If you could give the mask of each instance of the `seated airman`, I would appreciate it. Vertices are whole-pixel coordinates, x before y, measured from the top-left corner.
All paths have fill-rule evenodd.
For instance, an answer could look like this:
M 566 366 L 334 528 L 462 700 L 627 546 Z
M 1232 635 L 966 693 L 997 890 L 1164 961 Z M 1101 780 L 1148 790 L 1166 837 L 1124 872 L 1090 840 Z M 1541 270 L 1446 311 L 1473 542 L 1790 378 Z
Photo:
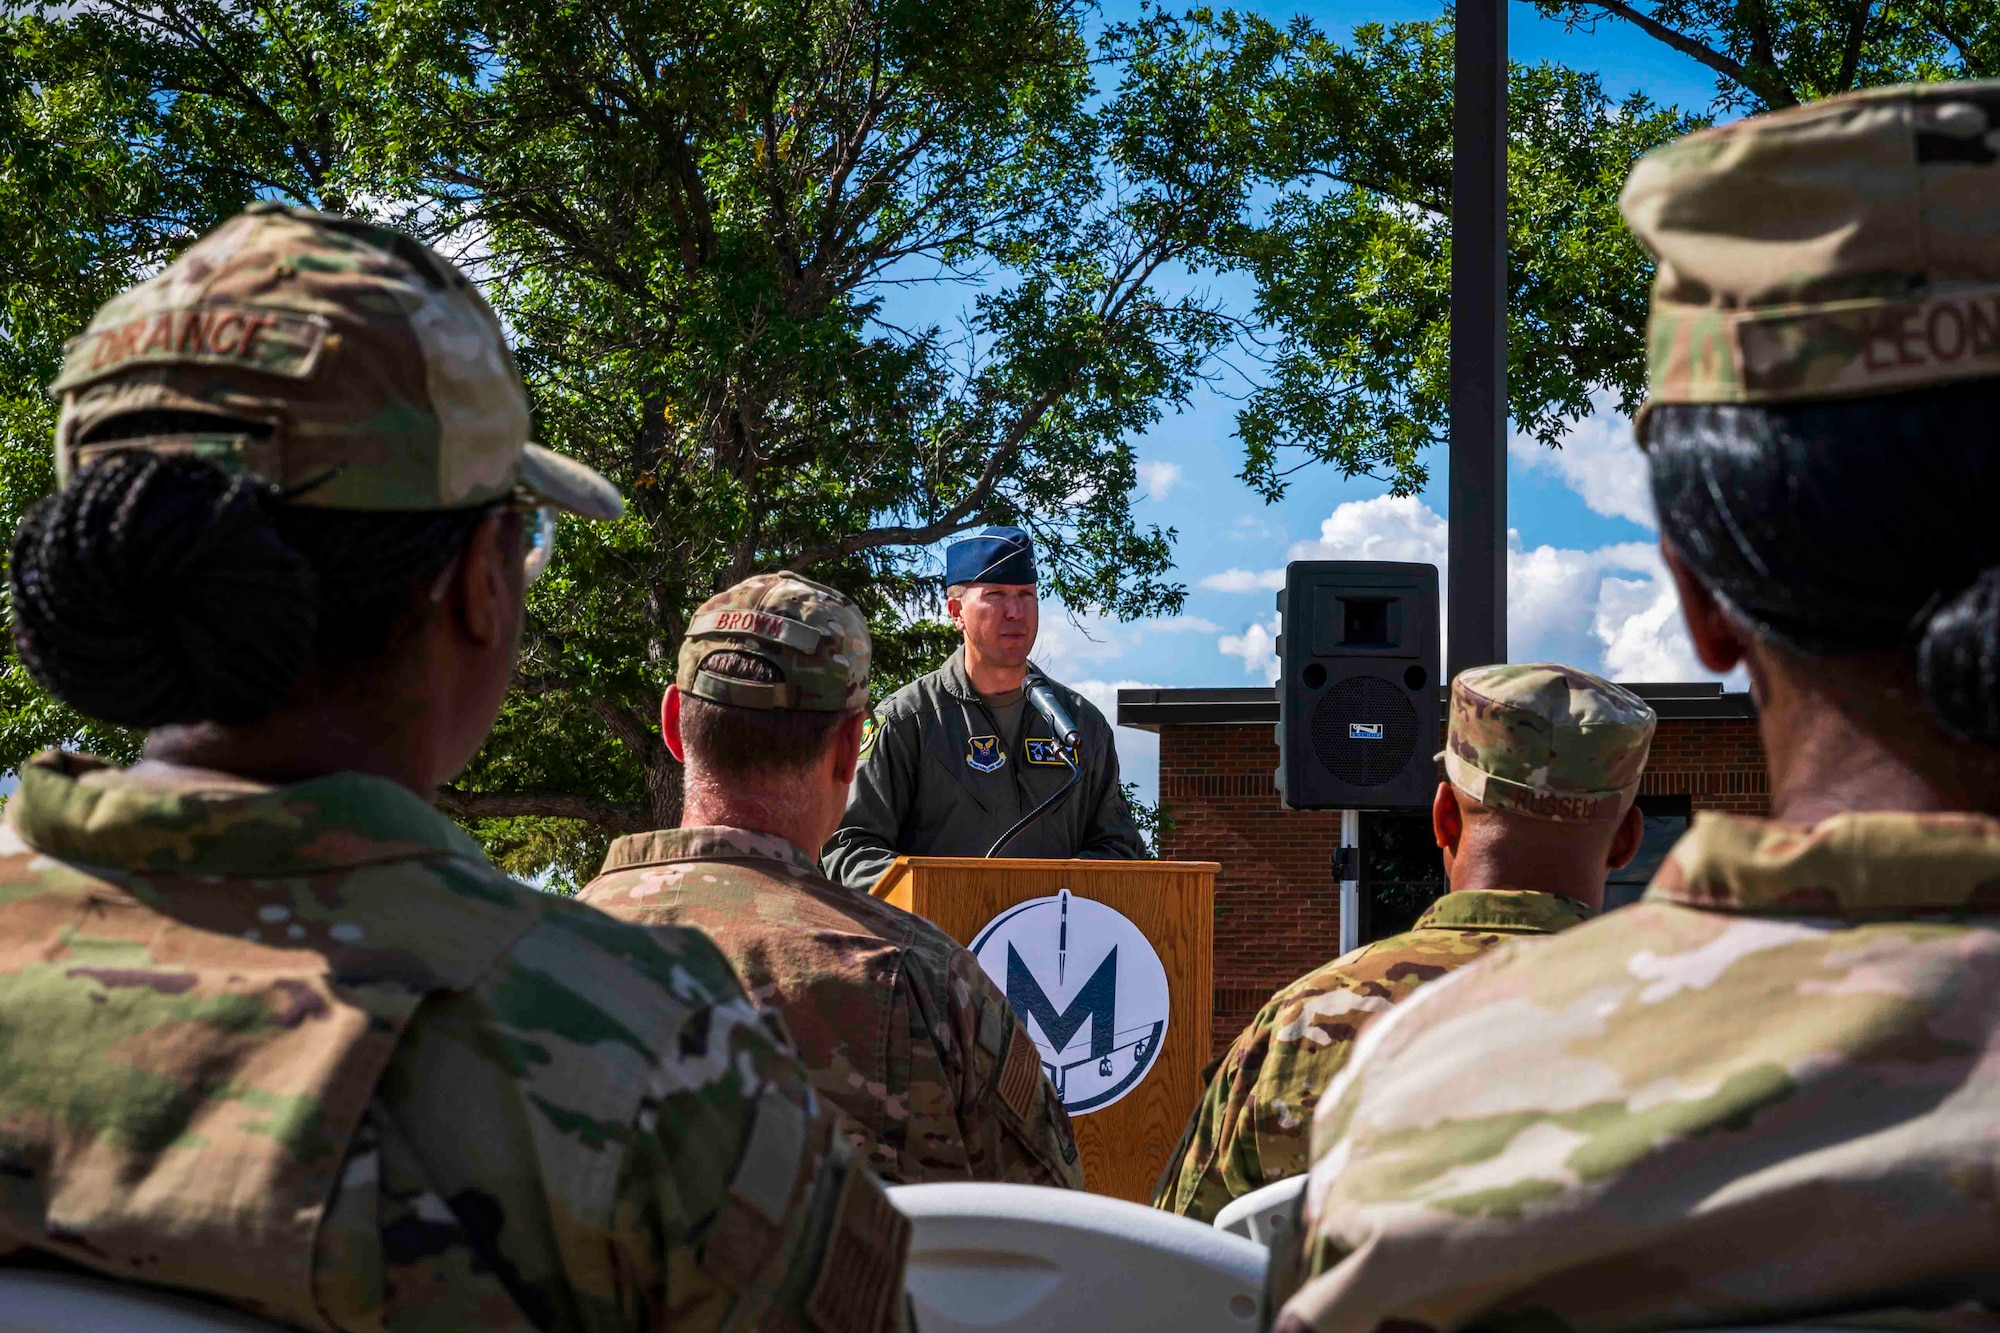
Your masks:
M 718 950 L 696 931 L 638 930 L 503 875 L 428 798 L 471 759 L 494 722 L 515 666 L 526 584 L 548 560 L 555 507 L 597 519 L 618 515 L 620 496 L 590 469 L 528 443 L 528 403 L 496 318 L 461 273 L 407 236 L 357 221 L 262 203 L 198 241 L 154 279 L 112 300 L 71 348 L 59 380 L 58 491 L 24 518 L 13 546 L 9 585 L 19 659 L 40 684 L 88 717 L 148 733 L 133 768 L 53 751 L 26 765 L 0 831 L 0 1245 L 9 1263 L 67 1264 L 207 1295 L 301 1327 L 344 1329 L 901 1328 L 907 1227 Z
M 1452 682 L 1442 782 L 1434 800 L 1431 819 L 1451 889 L 1408 930 L 1335 959 L 1276 993 L 1236 1039 L 1222 1061 L 1156 1188 L 1153 1205 L 1209 1222 L 1233 1199 L 1306 1170 L 1312 1111 L 1366 1028 L 1412 992 L 1514 939 L 1555 934 L 1587 919 L 1601 907 L 1606 873 L 1628 863 L 1639 847 L 1644 825 L 1634 803 L 1655 722 L 1652 710 L 1632 693 L 1588 672 L 1553 664 L 1511 664 L 1463 670 Z
M 619 838 L 581 899 L 623 920 L 669 930 L 698 925 L 721 945 L 757 998 L 779 1009 L 797 1040 L 816 1089 L 849 1116 L 857 1145 L 882 1177 L 893 1182 L 984 1180 L 1081 1187 L 1082 1175 L 1067 1115 L 1045 1080 L 1037 1048 L 1005 997 L 970 954 L 928 921 L 826 878 L 818 868 L 818 851 L 839 823 L 856 769 L 867 710 L 870 643 L 865 619 L 844 594 L 783 571 L 754 577 L 710 599 L 691 621 L 661 717 L 667 743 L 686 766 L 683 827 Z

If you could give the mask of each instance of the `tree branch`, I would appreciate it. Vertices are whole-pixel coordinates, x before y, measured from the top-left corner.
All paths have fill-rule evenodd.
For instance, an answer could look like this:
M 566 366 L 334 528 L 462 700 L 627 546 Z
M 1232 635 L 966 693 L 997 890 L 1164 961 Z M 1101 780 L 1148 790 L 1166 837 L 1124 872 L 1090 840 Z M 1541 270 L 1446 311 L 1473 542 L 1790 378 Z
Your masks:
M 1867 31 L 1872 15 L 1873 0 L 1860 0 L 1853 18 L 1848 27 L 1835 87 L 1831 91 L 1838 93 L 1852 90 Z
M 1588 0 L 1591 4 L 1638 27 L 1646 33 L 1741 85 L 1761 98 L 1773 109 L 1796 105 L 1798 100 L 1789 88 L 1694 39 L 1662 23 L 1621 0 Z
M 453 787 L 440 787 L 434 795 L 434 805 L 446 815 L 459 820 L 528 817 L 576 819 L 608 831 L 624 833 L 647 831 L 653 825 L 642 805 L 558 792 L 539 791 L 519 792 L 469 792 Z
M 591 708 L 620 742 L 627 747 L 642 764 L 654 748 L 663 748 L 664 742 L 635 710 L 602 697 L 590 700 Z

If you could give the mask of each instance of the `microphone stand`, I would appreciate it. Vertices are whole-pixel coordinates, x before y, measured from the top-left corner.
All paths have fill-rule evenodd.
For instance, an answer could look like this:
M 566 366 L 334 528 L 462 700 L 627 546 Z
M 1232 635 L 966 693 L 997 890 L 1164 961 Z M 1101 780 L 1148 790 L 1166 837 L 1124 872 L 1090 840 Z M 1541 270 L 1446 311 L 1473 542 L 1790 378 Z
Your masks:
M 1062 788 L 1043 801 L 1003 833 L 986 853 L 988 859 L 994 858 L 1012 839 L 1070 794 L 1080 781 L 1081 773 L 1075 758 L 1071 742 L 1077 734 L 1074 722 L 1067 717 L 1067 711 L 1053 694 L 1046 679 L 1035 673 L 1026 678 L 1024 685 L 1028 699 L 1050 724 L 1058 754 L 1071 771 Z
M 1070 770 L 1070 774 L 1063 786 L 1037 806 L 1003 833 L 985 854 L 986 858 L 994 858 L 1015 837 L 1069 794 L 1080 781 L 1081 771 L 1068 747 L 1057 741 L 1058 751 Z

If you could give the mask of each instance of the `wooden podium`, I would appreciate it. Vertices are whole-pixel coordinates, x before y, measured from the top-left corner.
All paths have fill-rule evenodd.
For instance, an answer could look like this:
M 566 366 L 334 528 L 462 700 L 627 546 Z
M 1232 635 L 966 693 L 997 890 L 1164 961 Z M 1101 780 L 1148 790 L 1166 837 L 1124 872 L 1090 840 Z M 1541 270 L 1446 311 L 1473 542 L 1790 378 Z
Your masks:
M 872 894 L 929 920 L 968 948 L 1020 905 L 1068 894 L 1112 909 L 1140 931 L 1165 970 L 1168 1017 L 1158 1038 L 1144 1022 L 1121 1030 L 1115 1058 L 1126 1062 L 1135 1080 L 1104 1105 L 1071 1113 L 1089 1191 L 1148 1203 L 1155 1182 L 1203 1092 L 1202 1069 L 1210 1056 L 1215 863 L 1195 862 L 899 857 L 877 882 Z M 1080 938 L 1074 968 L 1053 1004 L 1039 989 L 1027 992 L 1057 1019 L 1055 1035 L 1032 1023 L 1047 1072 L 1063 1077 L 1090 1061 L 1085 1073 L 1112 1074 L 1113 1053 L 1098 1058 L 1083 1041 L 1084 1059 L 1051 1061 L 1050 1041 L 1078 1043 L 1086 1033 L 1103 1050 L 1107 1041 L 1077 1016 L 1093 998 L 1106 999 L 1100 980 L 1106 965 Z M 1002 990 L 1010 988 L 1004 969 L 1019 966 L 1002 944 L 981 960 Z M 1058 926 L 1054 906 L 1033 907 L 1038 932 L 1053 926 L 1067 934 L 1068 905 Z M 1147 1040 L 1158 1041 L 1150 1067 L 1141 1072 L 1133 1050 L 1148 1053 Z M 1077 908 L 1077 920 L 1101 920 L 1103 914 Z

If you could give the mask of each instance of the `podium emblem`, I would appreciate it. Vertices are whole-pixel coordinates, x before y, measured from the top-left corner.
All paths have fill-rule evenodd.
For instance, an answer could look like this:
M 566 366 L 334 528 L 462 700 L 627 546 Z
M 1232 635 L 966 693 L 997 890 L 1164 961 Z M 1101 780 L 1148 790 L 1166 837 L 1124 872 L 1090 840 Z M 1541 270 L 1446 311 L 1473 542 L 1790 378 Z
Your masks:
M 1165 968 L 1148 940 L 1135 924 L 1112 907 L 1062 891 L 1015 905 L 985 924 L 970 948 L 985 971 L 1005 992 L 1038 1049 L 1043 1067 L 1065 1108 L 1074 1116 L 1115 1104 L 1142 1081 L 1158 1059 L 1169 1018 L 1170 996 Z

